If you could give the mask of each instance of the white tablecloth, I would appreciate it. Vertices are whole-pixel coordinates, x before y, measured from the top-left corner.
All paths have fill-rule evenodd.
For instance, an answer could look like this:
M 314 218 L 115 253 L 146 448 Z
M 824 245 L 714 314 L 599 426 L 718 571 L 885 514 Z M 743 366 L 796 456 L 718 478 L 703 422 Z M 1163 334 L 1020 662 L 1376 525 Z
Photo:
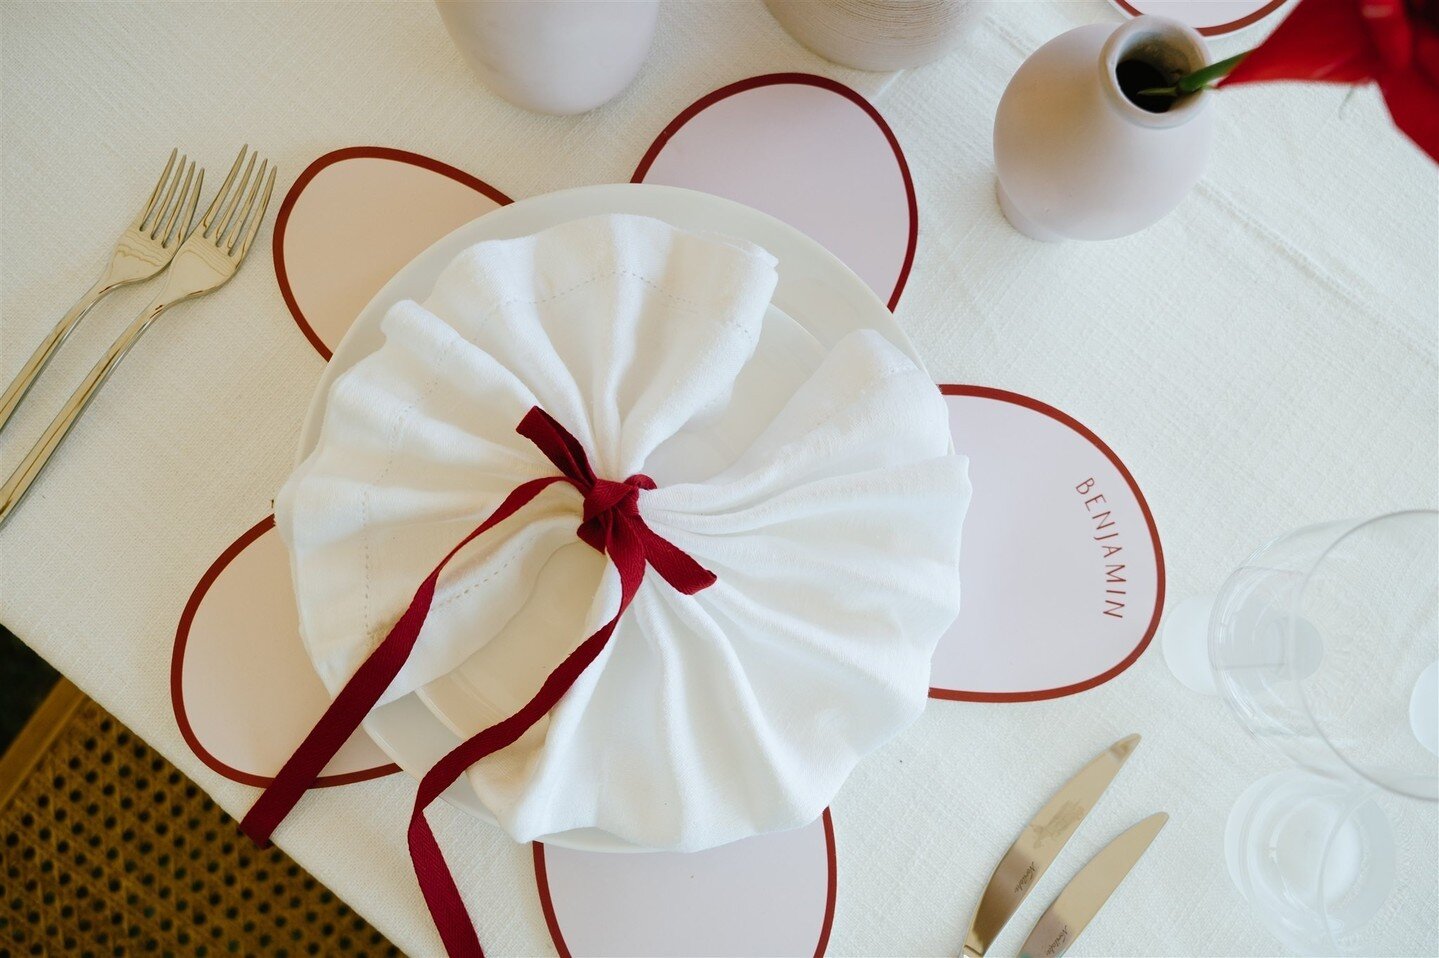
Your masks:
M 913 168 L 922 218 L 917 261 L 898 316 L 938 380 L 1003 386 L 1059 405 L 1116 447 L 1145 489 L 1165 543 L 1171 602 L 1214 587 L 1259 542 L 1309 521 L 1436 504 L 1436 172 L 1391 129 L 1373 90 L 1258 87 L 1221 96 L 1215 156 L 1205 179 L 1172 216 L 1142 234 L 1115 243 L 1042 245 L 1013 233 L 994 206 L 990 127 L 1004 82 L 1028 52 L 1063 29 L 1117 15 L 1101 2 L 1002 2 L 958 53 L 927 68 L 890 75 L 837 69 L 792 42 L 758 2 L 668 3 L 644 73 L 618 102 L 577 119 L 532 115 L 491 97 L 461 62 L 430 4 L 7 4 L 0 9 L 0 214 L 2 221 L 0 380 L 11 378 L 40 335 L 91 280 L 157 160 L 174 143 L 221 171 L 243 138 L 280 162 L 282 190 L 317 155 L 342 146 L 377 143 L 429 154 L 471 171 L 517 198 L 586 183 L 625 181 L 658 129 L 698 95 L 743 76 L 793 69 L 833 76 L 871 97 L 893 126 Z M 182 743 L 166 686 L 175 622 L 199 574 L 225 545 L 265 513 L 283 476 L 321 361 L 291 321 L 274 283 L 267 228 L 251 261 L 228 288 L 162 320 L 124 364 L 0 536 L 0 621 L 239 815 L 256 794 L 206 769 Z M 1190 694 L 1169 677 L 1157 647 L 1113 683 L 1074 698 L 1018 706 L 935 702 L 912 730 L 861 766 L 835 803 L 840 890 L 831 954 L 954 954 L 985 877 L 1021 820 L 1084 758 L 1130 730 L 1145 733 L 1144 746 L 1050 877 L 1052 892 L 1111 834 L 1157 808 L 1174 817 L 1150 858 L 1077 945 L 1076 954 L 1268 954 L 1278 950 L 1233 891 L 1222 864 L 1222 825 L 1236 795 L 1276 765 L 1214 700 Z M 316 794 L 277 835 L 283 847 L 409 953 L 439 951 L 402 846 L 413 785 L 395 777 Z M 550 954 L 527 850 L 445 808 L 430 812 L 463 887 L 476 889 L 482 938 L 494 954 Z M 121 293 L 77 330 L 0 444 L 0 465 L 7 473 L 91 362 L 153 290 Z M 1028 927 L 1050 895 L 1036 894 L 1015 921 Z M 1402 915 L 1417 932 L 1434 914 Z M 1224 55 L 1252 35 L 1214 45 Z

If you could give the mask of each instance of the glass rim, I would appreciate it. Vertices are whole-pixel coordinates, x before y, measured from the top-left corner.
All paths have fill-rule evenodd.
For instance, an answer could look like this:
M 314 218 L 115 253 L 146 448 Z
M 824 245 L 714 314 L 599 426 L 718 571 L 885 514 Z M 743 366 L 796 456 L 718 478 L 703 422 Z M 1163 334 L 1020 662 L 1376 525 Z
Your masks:
M 1439 778 L 1429 792 L 1420 792 L 1392 785 L 1376 778 L 1355 762 L 1334 741 L 1316 716 L 1303 682 L 1297 672 L 1297 650 L 1296 627 L 1304 601 L 1310 595 L 1310 587 L 1317 572 L 1340 545 L 1360 531 L 1380 523 L 1403 517 L 1432 517 L 1439 523 L 1439 509 L 1429 508 L 1396 510 L 1362 519 L 1349 520 L 1346 528 L 1327 545 L 1305 570 L 1301 584 L 1289 600 L 1288 621 L 1285 632 L 1287 668 L 1310 724 L 1328 749 L 1347 768 L 1363 780 L 1390 793 L 1429 803 L 1439 802 Z M 1346 520 L 1337 520 L 1336 525 L 1345 524 Z

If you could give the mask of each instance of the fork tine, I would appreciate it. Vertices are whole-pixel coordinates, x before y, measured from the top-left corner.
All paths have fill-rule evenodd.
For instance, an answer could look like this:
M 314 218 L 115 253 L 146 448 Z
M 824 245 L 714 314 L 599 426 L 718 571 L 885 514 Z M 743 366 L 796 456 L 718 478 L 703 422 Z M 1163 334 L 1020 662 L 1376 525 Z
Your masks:
M 193 172 L 194 161 L 182 162 L 175 178 L 180 187 L 178 196 L 173 188 L 167 196 L 165 204 L 158 210 L 151 234 L 163 247 L 179 209 L 183 205 Z
M 181 211 L 188 205 L 193 209 L 194 204 L 191 199 L 192 179 L 196 171 L 195 161 L 191 161 L 186 171 L 184 183 L 180 195 L 172 208 L 159 236 L 162 247 L 168 248 L 175 233 L 175 227 Z M 183 239 L 188 230 L 191 219 L 187 219 L 179 224 L 179 238 Z M 200 170 L 200 177 L 203 178 L 203 170 Z M 198 189 L 198 182 L 194 189 Z
M 217 235 L 217 244 L 228 253 L 235 248 L 238 237 L 243 234 L 246 224 L 262 182 L 268 170 L 268 159 L 264 159 L 261 164 L 253 180 L 249 181 L 249 188 L 246 193 L 243 206 L 238 208 L 231 220 L 227 221 L 224 233 Z
M 177 148 L 173 148 L 162 173 L 140 213 L 132 224 L 132 229 L 139 231 L 153 209 L 155 202 L 168 178 L 178 152 Z
M 253 151 L 249 157 L 243 173 L 235 185 L 212 226 L 212 230 L 206 232 L 206 237 L 215 241 L 217 247 L 223 235 L 228 226 L 250 180 L 257 156 Z
M 187 240 L 194 230 L 194 218 L 199 198 L 202 192 L 204 169 L 200 167 L 194 189 L 189 198 L 188 208 L 186 212 L 176 239 L 182 241 Z
M 257 208 L 239 247 L 238 252 L 231 255 L 238 260 L 243 260 L 257 234 L 260 225 L 264 217 L 275 181 L 277 169 L 272 166 Z
M 156 203 L 142 232 L 148 233 L 153 239 L 177 190 L 188 158 L 185 154 L 181 154 L 162 199 Z
M 216 212 L 225 198 L 248 150 L 248 146 L 244 145 L 241 149 L 233 165 L 219 189 L 215 197 L 203 216 L 200 225 L 200 229 L 203 235 L 209 235 L 210 227 L 214 219 Z

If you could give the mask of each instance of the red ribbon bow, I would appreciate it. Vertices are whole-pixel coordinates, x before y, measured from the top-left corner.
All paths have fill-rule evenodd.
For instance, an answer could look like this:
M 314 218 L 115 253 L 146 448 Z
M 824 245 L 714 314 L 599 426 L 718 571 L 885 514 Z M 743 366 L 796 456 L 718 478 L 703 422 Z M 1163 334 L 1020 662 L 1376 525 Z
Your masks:
M 521 421 L 516 432 L 530 440 L 562 473 L 523 482 L 473 531 L 459 542 L 434 568 L 394 627 L 355 673 L 242 821 L 242 829 L 261 847 L 372 708 L 408 659 L 428 614 L 441 571 L 463 547 L 516 512 L 550 485 L 566 481 L 584 495 L 583 520 L 577 530 L 578 538 L 610 557 L 620 576 L 621 598 L 616 615 L 579 645 L 547 678 L 536 695 L 514 715 L 474 735 L 441 759 L 421 779 L 409 826 L 409 847 L 416 876 L 447 951 L 453 958 L 482 958 L 483 951 L 460 894 L 423 812 L 474 763 L 514 742 L 555 706 L 607 643 L 650 566 L 675 589 L 687 595 L 696 593 L 716 582 L 716 576 L 647 526 L 638 509 L 639 492 L 656 488 L 652 479 L 639 473 L 619 483 L 596 477 L 579 442 L 546 412 L 534 406 Z

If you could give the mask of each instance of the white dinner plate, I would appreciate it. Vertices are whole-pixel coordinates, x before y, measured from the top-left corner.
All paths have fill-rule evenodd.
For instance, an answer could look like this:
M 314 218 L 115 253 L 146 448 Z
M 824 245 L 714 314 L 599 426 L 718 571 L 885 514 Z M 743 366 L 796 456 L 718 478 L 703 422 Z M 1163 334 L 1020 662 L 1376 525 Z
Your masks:
M 515 202 L 479 217 L 438 241 L 400 270 L 368 303 L 335 350 L 312 399 L 298 445 L 296 461 L 303 460 L 316 444 L 333 380 L 382 345 L 381 319 L 391 306 L 403 300 L 425 301 L 443 269 L 463 250 L 479 242 L 525 236 L 580 217 L 618 213 L 647 215 L 687 230 L 717 233 L 746 240 L 766 249 L 778 259 L 778 281 L 764 335 L 784 338 L 796 348 L 796 364 L 810 364 L 847 334 L 865 328 L 879 332 L 924 368 L 914 349 L 885 306 L 860 278 L 819 244 L 779 220 L 738 203 L 691 190 L 644 184 L 620 184 L 582 187 Z M 371 713 L 364 722 L 365 730 L 394 762 L 417 779 L 460 741 L 453 728 L 469 728 L 461 688 L 445 686 L 426 691 L 435 711 L 416 693 Z M 596 829 L 581 829 L 543 838 L 547 844 L 593 851 L 644 851 Z M 495 821 L 464 777 L 443 795 L 448 802 L 489 822 Z M 810 353 L 809 336 L 822 348 Z

